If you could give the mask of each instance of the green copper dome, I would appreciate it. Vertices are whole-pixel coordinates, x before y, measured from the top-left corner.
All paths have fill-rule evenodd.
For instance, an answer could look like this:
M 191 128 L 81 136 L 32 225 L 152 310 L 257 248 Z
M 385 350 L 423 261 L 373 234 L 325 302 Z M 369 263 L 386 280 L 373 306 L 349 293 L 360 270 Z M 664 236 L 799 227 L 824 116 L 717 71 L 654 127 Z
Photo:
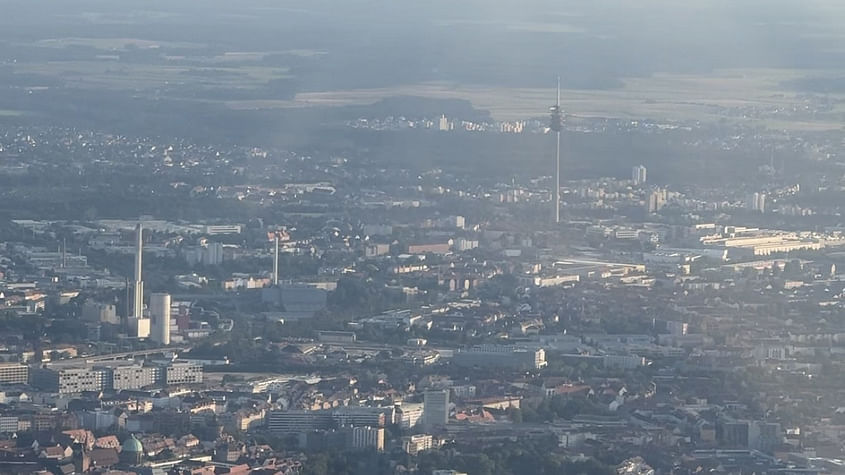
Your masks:
M 122 452 L 130 452 L 139 453 L 143 452 L 143 447 L 141 443 L 133 434 L 130 438 L 126 439 L 122 445 Z

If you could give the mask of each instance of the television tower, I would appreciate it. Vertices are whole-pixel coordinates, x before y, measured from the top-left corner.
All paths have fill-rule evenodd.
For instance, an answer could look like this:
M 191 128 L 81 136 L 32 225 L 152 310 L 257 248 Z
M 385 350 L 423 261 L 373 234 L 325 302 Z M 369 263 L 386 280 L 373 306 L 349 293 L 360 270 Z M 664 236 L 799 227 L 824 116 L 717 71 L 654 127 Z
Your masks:
M 560 76 L 557 79 L 557 97 L 555 105 L 550 107 L 550 129 L 556 133 L 556 164 L 554 198 L 554 210 L 555 224 L 560 223 L 560 141 L 563 118 L 560 103 Z

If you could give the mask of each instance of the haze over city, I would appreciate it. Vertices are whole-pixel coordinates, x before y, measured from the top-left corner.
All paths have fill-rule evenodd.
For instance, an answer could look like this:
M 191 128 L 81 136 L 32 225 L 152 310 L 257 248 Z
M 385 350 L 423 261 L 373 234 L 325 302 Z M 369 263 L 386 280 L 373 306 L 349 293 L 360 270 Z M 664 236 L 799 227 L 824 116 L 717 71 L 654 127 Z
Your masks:
M 0 20 L 0 474 L 534 475 L 845 474 L 845 171 L 845 4 L 834 0 L 554 1 L 244 0 L 83 0 L 72 2 L 2 1 Z

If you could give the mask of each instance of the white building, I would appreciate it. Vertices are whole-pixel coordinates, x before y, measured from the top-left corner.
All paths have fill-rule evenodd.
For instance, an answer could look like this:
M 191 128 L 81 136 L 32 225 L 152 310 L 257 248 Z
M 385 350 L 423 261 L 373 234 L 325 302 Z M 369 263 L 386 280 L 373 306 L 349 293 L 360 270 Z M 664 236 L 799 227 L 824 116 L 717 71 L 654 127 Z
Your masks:
M 632 168 L 632 181 L 634 185 L 640 185 L 646 183 L 647 179 L 647 171 L 646 167 L 642 165 L 639 165 Z
M 149 338 L 151 329 L 151 323 L 149 318 L 137 317 L 133 316 L 128 318 L 128 324 L 130 329 L 130 333 L 138 338 Z
M 442 115 L 439 120 L 439 130 L 442 131 L 447 131 L 451 130 L 451 126 L 450 122 L 446 116 Z
M 59 369 L 41 368 L 33 370 L 33 385 L 44 390 L 61 394 L 72 394 L 86 391 L 99 392 L 110 387 L 111 372 L 108 368 L 91 367 L 76 367 Z
M 240 234 L 242 231 L 242 225 L 206 225 L 204 229 L 206 235 L 210 235 L 233 234 Z
M 419 434 L 403 438 L 402 441 L 403 450 L 411 455 L 415 455 L 420 452 L 432 449 L 434 444 L 432 436 L 427 434 Z
M 424 413 L 424 404 L 420 403 L 404 403 L 398 407 L 395 414 L 396 420 L 396 424 L 400 426 L 403 429 L 409 429 L 417 425 L 422 418 Z
M 169 294 L 163 293 L 154 293 L 150 295 L 150 321 L 151 327 L 150 332 L 150 336 L 152 340 L 163 345 L 170 345 L 171 307 L 171 298 Z
M 456 238 L 453 246 L 455 251 L 460 252 L 471 250 L 479 247 L 479 241 L 474 239 L 460 238 Z
M 748 196 L 746 207 L 752 211 L 763 213 L 765 213 L 766 209 L 766 203 L 767 195 L 764 193 L 756 192 Z

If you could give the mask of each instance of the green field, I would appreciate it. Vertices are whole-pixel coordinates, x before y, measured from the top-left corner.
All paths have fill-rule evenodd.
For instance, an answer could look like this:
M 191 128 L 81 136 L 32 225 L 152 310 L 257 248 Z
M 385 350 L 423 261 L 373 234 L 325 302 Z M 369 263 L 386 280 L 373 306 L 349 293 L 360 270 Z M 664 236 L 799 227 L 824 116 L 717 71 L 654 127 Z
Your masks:
M 289 77 L 287 69 L 266 66 L 240 65 L 188 66 L 175 61 L 173 65 L 142 64 L 103 59 L 103 60 L 71 61 L 56 61 L 36 63 L 22 63 L 15 66 L 16 73 L 30 74 L 61 79 L 67 86 L 85 88 L 102 88 L 116 90 L 133 90 L 181 84 L 203 87 L 234 87 L 245 88 L 262 86 L 271 80 Z

